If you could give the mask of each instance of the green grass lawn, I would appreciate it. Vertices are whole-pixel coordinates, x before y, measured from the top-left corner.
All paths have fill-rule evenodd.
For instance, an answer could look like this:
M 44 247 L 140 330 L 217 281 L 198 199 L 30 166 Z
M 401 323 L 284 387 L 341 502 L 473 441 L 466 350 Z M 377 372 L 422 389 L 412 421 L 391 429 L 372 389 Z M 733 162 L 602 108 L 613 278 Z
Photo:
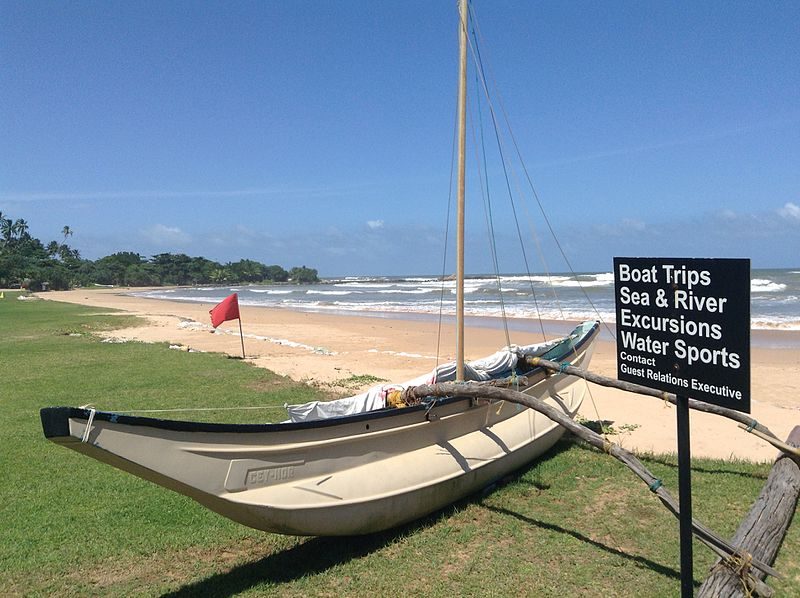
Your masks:
M 92 404 L 107 410 L 264 406 L 263 410 L 177 413 L 185 418 L 230 421 L 277 421 L 285 416 L 281 404 L 319 398 L 321 392 L 221 355 L 175 351 L 161 345 L 101 343 L 91 332 L 135 324 L 129 316 L 101 315 L 91 308 L 41 301 L 19 301 L 9 292 L 0 307 L 0 595 L 148 595 L 415 596 L 675 596 L 679 594 L 678 524 L 641 482 L 614 460 L 579 443 L 565 440 L 546 456 L 496 487 L 401 529 L 359 538 L 294 538 L 253 531 L 203 509 L 190 500 L 44 440 L 37 411 L 43 406 Z M 765 481 L 770 466 L 695 459 L 693 473 L 694 515 L 724 536 L 730 537 Z M 787 578 L 769 581 L 781 596 L 800 595 L 800 533 L 791 528 L 776 566 Z M 677 467 L 673 456 L 645 458 L 645 463 L 677 495 Z M 701 582 L 715 557 L 695 542 L 695 580 Z

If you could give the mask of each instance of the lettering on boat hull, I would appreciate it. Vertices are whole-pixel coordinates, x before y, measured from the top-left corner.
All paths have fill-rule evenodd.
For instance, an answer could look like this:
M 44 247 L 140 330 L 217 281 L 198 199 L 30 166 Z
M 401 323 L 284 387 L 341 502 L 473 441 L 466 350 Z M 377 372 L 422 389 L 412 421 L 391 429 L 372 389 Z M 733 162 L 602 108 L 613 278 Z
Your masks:
M 231 492 L 236 492 L 270 485 L 295 478 L 296 468 L 304 464 L 303 460 L 280 463 L 262 461 L 251 459 L 237 459 L 231 461 L 225 481 L 225 489 Z

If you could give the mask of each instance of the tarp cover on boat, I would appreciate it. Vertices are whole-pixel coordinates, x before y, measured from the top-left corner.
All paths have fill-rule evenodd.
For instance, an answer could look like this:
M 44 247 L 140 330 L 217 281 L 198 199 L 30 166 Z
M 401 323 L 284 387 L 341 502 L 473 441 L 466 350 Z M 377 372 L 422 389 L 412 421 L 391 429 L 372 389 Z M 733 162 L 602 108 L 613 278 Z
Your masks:
M 314 401 L 297 405 L 287 405 L 288 414 L 291 422 L 310 421 L 357 414 L 385 408 L 387 394 L 396 390 L 402 390 L 409 386 L 454 381 L 456 366 L 455 361 L 442 365 L 429 373 L 401 384 L 385 384 L 376 386 L 361 394 L 341 399 L 329 401 Z M 564 339 L 557 339 L 552 341 L 524 346 L 511 345 L 487 357 L 465 364 L 465 380 L 482 381 L 509 376 L 516 366 L 520 356 L 535 356 L 543 354 Z

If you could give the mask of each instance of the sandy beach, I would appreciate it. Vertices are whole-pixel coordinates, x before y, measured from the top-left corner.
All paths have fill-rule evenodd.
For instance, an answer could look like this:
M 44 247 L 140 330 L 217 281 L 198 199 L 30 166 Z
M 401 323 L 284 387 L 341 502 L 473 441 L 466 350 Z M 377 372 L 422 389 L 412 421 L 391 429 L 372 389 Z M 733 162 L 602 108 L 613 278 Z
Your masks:
M 431 370 L 436 364 L 438 328 L 437 323 L 396 317 L 325 314 L 242 306 L 241 310 L 247 359 L 258 366 L 292 378 L 313 383 L 327 383 L 357 375 L 370 375 L 401 382 Z M 226 322 L 213 335 L 208 313 L 213 305 L 141 298 L 127 295 L 125 289 L 79 290 L 39 294 L 43 299 L 77 303 L 103 310 L 117 309 L 145 318 L 149 325 L 112 332 L 115 339 L 178 344 L 198 350 L 241 355 L 238 322 Z M 793 427 L 800 424 L 800 331 L 754 331 L 751 356 L 752 374 L 752 417 L 772 430 L 779 438 L 786 438 Z M 676 410 L 662 401 L 590 384 L 592 400 L 585 402 L 580 413 L 585 419 L 610 421 L 620 433 L 612 438 L 626 448 L 641 452 L 676 453 Z M 738 428 L 733 421 L 693 411 L 691 418 L 692 456 L 763 461 L 774 459 L 776 449 Z M 467 360 L 486 356 L 507 343 L 498 322 L 498 328 L 469 327 L 466 332 Z M 614 341 L 599 340 L 589 369 L 600 374 L 617 377 Z M 442 331 L 439 363 L 453 358 L 454 335 L 450 326 Z M 512 333 L 511 343 L 520 344 L 539 342 L 542 336 L 529 333 Z

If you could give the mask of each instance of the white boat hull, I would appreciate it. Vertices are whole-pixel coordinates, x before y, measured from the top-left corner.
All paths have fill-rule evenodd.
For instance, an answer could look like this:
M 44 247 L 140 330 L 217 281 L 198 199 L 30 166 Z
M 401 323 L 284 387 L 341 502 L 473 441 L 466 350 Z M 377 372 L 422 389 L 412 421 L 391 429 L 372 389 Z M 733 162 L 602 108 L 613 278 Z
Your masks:
M 479 490 L 531 461 L 553 446 L 566 430 L 541 414 L 515 404 L 446 398 L 430 409 L 419 406 L 301 424 L 212 424 L 155 420 L 66 407 L 44 409 L 41 414 L 46 436 L 52 441 L 186 495 L 210 509 L 237 522 L 265 531 L 298 535 L 355 535 L 380 531 L 420 518 Z M 583 381 L 561 375 L 546 377 L 542 371 L 539 379 L 524 392 L 565 408 L 574 416 L 587 389 Z M 568 358 L 573 365 L 588 366 L 596 327 Z

